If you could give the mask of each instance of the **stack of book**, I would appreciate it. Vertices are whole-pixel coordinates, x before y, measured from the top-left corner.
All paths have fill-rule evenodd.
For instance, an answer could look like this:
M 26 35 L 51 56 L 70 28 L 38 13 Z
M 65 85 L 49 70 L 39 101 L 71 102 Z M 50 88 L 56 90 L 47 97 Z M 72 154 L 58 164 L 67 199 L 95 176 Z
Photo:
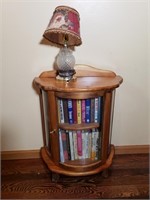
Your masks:
M 97 128 L 92 128 L 94 129 L 82 130 L 67 130 L 59 129 L 59 136 L 60 154 L 60 162 L 65 162 L 69 160 L 71 160 L 84 159 L 89 158 L 93 160 L 97 160 L 100 159 L 101 143 L 101 134 Z
M 58 98 L 57 104 L 58 106 L 58 117 L 59 123 L 79 124 L 84 123 L 94 123 L 92 122 L 98 123 L 100 122 L 102 114 L 102 97 L 95 97 L 97 98 L 83 99 L 66 99 Z

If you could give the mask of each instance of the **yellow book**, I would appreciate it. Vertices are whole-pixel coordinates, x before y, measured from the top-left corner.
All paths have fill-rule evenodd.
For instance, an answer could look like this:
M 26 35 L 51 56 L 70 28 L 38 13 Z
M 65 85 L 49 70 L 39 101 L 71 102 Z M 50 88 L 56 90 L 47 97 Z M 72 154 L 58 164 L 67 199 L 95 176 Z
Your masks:
M 80 124 L 81 124 L 81 100 L 78 99 L 77 102 L 77 123 Z

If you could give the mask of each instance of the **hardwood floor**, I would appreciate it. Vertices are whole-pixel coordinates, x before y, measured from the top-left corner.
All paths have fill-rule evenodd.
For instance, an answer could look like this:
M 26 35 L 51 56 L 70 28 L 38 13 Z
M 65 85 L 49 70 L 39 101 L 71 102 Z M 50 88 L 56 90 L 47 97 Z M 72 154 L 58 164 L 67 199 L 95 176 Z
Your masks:
M 41 159 L 12 160 L 2 161 L 1 166 L 2 173 L 1 182 L 1 199 L 113 199 L 149 199 L 149 154 L 138 154 L 136 155 L 116 155 L 112 166 L 110 169 L 110 175 L 108 178 L 104 178 L 99 174 L 86 177 L 72 177 L 60 176 L 60 180 L 56 183 L 51 181 L 51 173 L 47 169 Z

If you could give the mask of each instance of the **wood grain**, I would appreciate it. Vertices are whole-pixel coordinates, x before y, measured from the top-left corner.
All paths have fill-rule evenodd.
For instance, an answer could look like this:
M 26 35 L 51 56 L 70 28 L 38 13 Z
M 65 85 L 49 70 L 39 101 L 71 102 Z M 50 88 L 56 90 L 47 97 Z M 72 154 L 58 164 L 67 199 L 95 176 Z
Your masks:
M 134 154 L 132 155 L 116 155 L 113 164 L 110 170 L 110 176 L 107 178 L 103 178 L 100 173 L 96 175 L 87 176 L 83 177 L 70 177 L 62 175 L 61 174 L 59 182 L 55 183 L 51 182 L 51 174 L 47 168 L 44 164 L 41 159 L 12 160 L 2 161 L 2 169 L 1 192 L 1 198 L 4 199 L 113 199 L 149 199 L 149 154 Z

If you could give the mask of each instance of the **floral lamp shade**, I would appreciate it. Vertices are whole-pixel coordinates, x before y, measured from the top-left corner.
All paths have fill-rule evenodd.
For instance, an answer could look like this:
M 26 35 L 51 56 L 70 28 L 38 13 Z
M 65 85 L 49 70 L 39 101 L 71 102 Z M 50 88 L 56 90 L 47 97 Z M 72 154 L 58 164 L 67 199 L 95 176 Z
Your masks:
M 82 43 L 80 35 L 80 20 L 78 11 L 70 7 L 66 6 L 59 6 L 57 7 L 56 7 L 52 17 L 43 35 L 46 39 L 52 42 L 57 44 L 64 45 L 65 39 L 67 42 L 67 46 L 77 46 L 81 44 Z

